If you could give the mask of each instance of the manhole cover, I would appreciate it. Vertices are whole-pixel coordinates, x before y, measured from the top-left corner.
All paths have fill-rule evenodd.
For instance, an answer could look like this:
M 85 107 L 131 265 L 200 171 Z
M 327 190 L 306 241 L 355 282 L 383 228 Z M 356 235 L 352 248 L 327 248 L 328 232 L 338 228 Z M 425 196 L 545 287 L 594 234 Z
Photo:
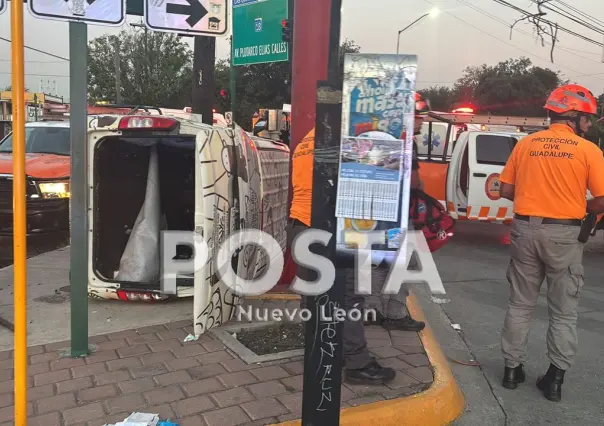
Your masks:
M 69 295 L 59 294 L 52 294 L 54 295 L 42 296 L 35 299 L 33 300 L 37 302 L 42 302 L 52 304 L 58 304 L 63 303 L 69 300 L 70 299 Z
M 71 291 L 71 287 L 68 285 L 69 286 L 64 286 L 58 289 L 61 291 L 64 292 L 69 292 Z

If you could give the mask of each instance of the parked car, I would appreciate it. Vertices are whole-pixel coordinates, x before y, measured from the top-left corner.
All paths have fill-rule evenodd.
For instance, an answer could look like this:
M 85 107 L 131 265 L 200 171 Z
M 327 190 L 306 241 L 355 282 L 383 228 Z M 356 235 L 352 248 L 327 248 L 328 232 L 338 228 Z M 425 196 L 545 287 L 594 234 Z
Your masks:
M 64 231 L 69 229 L 70 173 L 70 130 L 68 121 L 28 122 L 25 127 L 26 180 L 27 233 L 38 233 L 54 231 Z M 13 141 L 13 134 L 10 133 L 0 141 L 0 235 L 12 234 L 13 222 L 13 165 L 12 161 Z

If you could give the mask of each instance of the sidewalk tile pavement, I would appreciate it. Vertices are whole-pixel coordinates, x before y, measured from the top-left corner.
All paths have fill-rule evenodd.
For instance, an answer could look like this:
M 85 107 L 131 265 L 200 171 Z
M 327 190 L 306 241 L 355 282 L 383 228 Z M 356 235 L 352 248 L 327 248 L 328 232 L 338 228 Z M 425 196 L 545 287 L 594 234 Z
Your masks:
M 29 426 L 97 426 L 122 420 L 134 411 L 158 413 L 162 418 L 175 420 L 182 426 L 212 426 L 263 425 L 301 418 L 303 361 L 301 357 L 248 365 L 210 333 L 200 336 L 197 341 L 183 343 L 183 339 L 192 331 L 191 321 L 183 321 L 90 337 L 89 342 L 98 349 L 85 359 L 61 358 L 59 350 L 69 348 L 69 342 L 61 342 L 28 348 L 29 363 L 28 372 L 29 379 L 28 400 Z M 366 331 L 370 350 L 381 363 L 397 370 L 397 378 L 386 386 L 365 386 L 342 384 L 342 408 L 410 395 L 427 389 L 433 381 L 432 369 L 417 332 L 389 331 L 371 325 Z M 14 413 L 13 376 L 13 351 L 0 352 L 0 426 L 12 425 Z

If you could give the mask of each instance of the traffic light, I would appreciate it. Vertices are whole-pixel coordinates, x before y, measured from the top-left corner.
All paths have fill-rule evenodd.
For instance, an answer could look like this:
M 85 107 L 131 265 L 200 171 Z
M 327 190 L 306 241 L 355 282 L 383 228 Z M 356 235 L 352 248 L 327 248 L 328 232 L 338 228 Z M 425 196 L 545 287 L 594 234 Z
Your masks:
M 290 19 L 286 19 L 282 20 L 282 41 L 285 42 L 291 42 L 292 40 L 292 23 Z

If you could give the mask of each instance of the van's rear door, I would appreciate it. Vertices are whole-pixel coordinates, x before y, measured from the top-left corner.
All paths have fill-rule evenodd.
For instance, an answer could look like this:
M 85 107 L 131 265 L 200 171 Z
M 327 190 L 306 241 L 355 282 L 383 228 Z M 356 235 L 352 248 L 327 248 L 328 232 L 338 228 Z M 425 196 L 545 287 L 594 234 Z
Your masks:
M 514 147 L 519 139 L 520 135 L 511 133 L 477 132 L 468 132 L 468 177 L 467 218 L 471 220 L 506 222 L 513 218 L 513 202 L 500 197 L 499 190 L 499 177 Z

